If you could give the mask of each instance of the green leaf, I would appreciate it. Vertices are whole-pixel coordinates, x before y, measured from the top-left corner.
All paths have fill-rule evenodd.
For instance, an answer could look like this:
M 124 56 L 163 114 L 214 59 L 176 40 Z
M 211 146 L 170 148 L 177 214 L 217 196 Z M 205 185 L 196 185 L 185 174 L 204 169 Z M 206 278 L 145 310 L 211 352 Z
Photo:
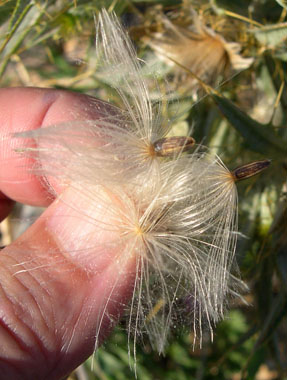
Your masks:
M 25 8 L 30 4 L 27 4 L 27 1 L 23 0 L 17 0 L 15 6 L 13 10 L 12 16 L 10 17 L 9 24 L 9 29 L 12 29 L 14 26 L 18 21 L 21 16 L 25 11 Z
M 278 4 L 282 6 L 283 8 L 287 9 L 287 0 L 276 0 Z
M 11 18 L 11 12 L 12 14 L 14 10 L 17 2 L 16 0 L 13 0 L 6 3 L 3 4 L 5 5 L 0 4 L 0 25 L 2 26 L 7 19 Z
M 274 54 L 274 58 L 276 58 L 282 61 L 287 62 L 287 51 L 281 51 L 281 52 Z
M 263 348 L 256 350 L 256 351 L 252 356 L 252 357 L 248 363 L 248 365 L 246 369 L 247 371 L 248 377 L 245 379 L 248 380 L 252 380 L 256 378 L 256 374 L 260 366 L 264 362 L 265 356 L 265 350 Z
M 286 310 L 287 302 L 286 296 L 282 291 L 274 298 L 271 305 L 270 304 L 269 312 L 267 316 L 261 329 L 261 332 L 255 344 L 255 349 L 263 344 L 272 337 L 272 335 L 277 328 L 279 324 L 286 315 L 287 313 L 287 308 Z
M 287 227 L 287 208 L 286 201 L 278 204 L 278 210 L 275 217 L 275 222 L 271 231 L 273 238 L 273 245 L 272 249 L 276 256 L 277 264 L 277 269 L 280 275 L 282 287 L 287 296 L 287 237 L 286 233 Z
M 263 45 L 269 47 L 274 47 L 278 45 L 282 42 L 287 38 L 287 24 L 286 22 L 284 23 L 277 24 L 273 25 L 270 25 L 259 28 L 258 28 L 251 30 L 251 33 L 253 33 L 258 41 Z
M 174 342 L 170 347 L 169 349 L 169 353 L 172 358 L 176 363 L 182 367 L 187 368 L 196 368 L 196 362 L 189 354 L 186 350 L 180 343 L 176 342 Z
M 234 104 L 225 97 L 212 93 L 211 95 L 219 108 L 223 114 L 232 125 L 244 138 L 250 149 L 256 152 L 261 153 L 264 157 L 282 159 L 286 159 L 287 149 L 287 144 L 275 134 L 273 127 L 269 124 L 262 124 L 253 119 L 241 110 Z
M 13 54 L 17 53 L 17 50 L 22 43 L 24 39 L 27 35 L 37 23 L 41 17 L 44 12 L 44 5 L 40 8 L 34 5 L 31 1 L 22 11 L 19 15 L 17 10 L 16 13 L 18 17 L 16 21 L 15 18 L 14 12 L 11 19 L 10 24 L 11 28 L 9 29 L 4 41 L 0 47 L 0 77 L 2 76 L 8 63 L 10 58 Z

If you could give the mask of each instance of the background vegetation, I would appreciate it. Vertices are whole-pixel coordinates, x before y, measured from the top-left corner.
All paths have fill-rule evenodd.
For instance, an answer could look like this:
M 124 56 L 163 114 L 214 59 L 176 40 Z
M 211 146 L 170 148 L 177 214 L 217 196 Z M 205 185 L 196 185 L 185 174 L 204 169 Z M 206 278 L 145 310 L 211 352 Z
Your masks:
M 164 88 L 168 88 L 168 98 L 173 101 L 167 109 L 174 119 L 174 131 L 187 134 L 192 127 L 192 135 L 219 155 L 230 169 L 253 160 L 268 158 L 273 160 L 271 169 L 238 185 L 239 197 L 239 240 L 237 256 L 243 278 L 251 290 L 244 297 L 248 304 L 237 300 L 224 320 L 217 327 L 213 344 L 207 338 L 202 349 L 192 347 L 192 337 L 188 331 L 178 331 L 164 357 L 160 357 L 145 344 L 137 350 L 137 376 L 138 380 L 163 379 L 175 380 L 196 379 L 255 379 L 260 380 L 287 379 L 287 204 L 286 200 L 287 142 L 286 118 L 287 114 L 287 6 L 285 0 L 189 0 L 76 0 L 72 1 L 56 0 L 44 1 L 0 0 L 0 74 L 1 86 L 35 86 L 61 88 L 87 93 L 120 105 L 117 95 L 109 88 L 107 78 L 97 72 L 94 47 L 94 16 L 103 7 L 116 12 L 132 35 L 140 57 L 147 61 L 150 70 L 143 69 L 143 75 L 155 74 Z M 71 375 L 70 379 L 95 379 L 112 380 L 131 379 L 136 377 L 130 368 L 124 324 L 121 324 L 98 352 Z M 173 34 L 166 19 L 180 30 L 192 30 L 195 35 L 188 35 L 185 44 Z M 6 221 L 1 227 L 3 243 L 7 242 L 15 231 L 11 229 L 11 223 Z M 237 42 L 241 53 L 231 52 L 229 42 Z M 181 43 L 181 53 L 174 52 Z M 162 49 L 161 56 L 156 50 L 159 45 Z M 163 94 L 154 93 L 155 100 Z M 21 209 L 19 219 L 26 212 Z M 215 59 L 221 50 L 220 60 Z M 194 27 L 197 21 L 202 27 Z

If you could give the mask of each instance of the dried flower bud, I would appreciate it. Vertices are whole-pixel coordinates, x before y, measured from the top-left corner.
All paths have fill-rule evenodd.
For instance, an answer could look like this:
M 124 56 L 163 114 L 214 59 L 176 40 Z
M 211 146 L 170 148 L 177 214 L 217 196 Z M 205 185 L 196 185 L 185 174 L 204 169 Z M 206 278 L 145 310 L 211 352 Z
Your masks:
M 168 64 L 173 66 L 173 71 L 179 85 L 188 86 L 196 89 L 196 83 L 191 77 L 187 81 L 187 74 L 177 63 L 189 70 L 201 79 L 208 83 L 212 83 L 216 81 L 219 76 L 225 76 L 229 74 L 230 70 L 240 70 L 248 68 L 253 63 L 253 58 L 244 58 L 239 54 L 241 47 L 238 42 L 227 42 L 224 37 L 210 28 L 204 25 L 198 14 L 191 8 L 184 9 L 186 17 L 191 16 L 188 25 L 180 19 L 180 15 L 175 12 L 170 12 L 169 17 L 160 12 L 156 20 L 161 20 L 162 30 L 144 37 L 143 40 L 154 49 L 157 54 Z

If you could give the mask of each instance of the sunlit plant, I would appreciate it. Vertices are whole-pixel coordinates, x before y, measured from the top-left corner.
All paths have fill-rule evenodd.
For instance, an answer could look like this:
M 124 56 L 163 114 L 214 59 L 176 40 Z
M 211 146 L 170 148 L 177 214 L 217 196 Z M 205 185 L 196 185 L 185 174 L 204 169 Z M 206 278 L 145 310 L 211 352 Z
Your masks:
M 237 194 L 235 182 L 258 173 L 270 164 L 267 160 L 251 163 L 230 172 L 217 155 L 212 155 L 206 147 L 194 146 L 194 138 L 182 136 L 168 137 L 169 123 L 163 116 L 158 102 L 155 107 L 152 102 L 147 81 L 140 75 L 140 62 L 130 41 L 115 15 L 104 10 L 98 15 L 96 41 L 99 69 L 114 77 L 113 86 L 122 99 L 122 110 L 106 104 L 106 110 L 97 121 L 78 121 L 18 134 L 18 138 L 33 138 L 37 147 L 23 148 L 24 154 L 31 154 L 36 160 L 35 173 L 48 178 L 55 176 L 64 186 L 70 186 L 78 192 L 79 196 L 89 200 L 91 210 L 78 210 L 96 229 L 111 233 L 111 241 L 97 248 L 103 255 L 107 247 L 123 247 L 115 259 L 124 263 L 132 254 L 135 259 L 136 272 L 131 303 L 127 307 L 128 329 L 129 336 L 147 333 L 153 347 L 160 352 L 164 351 L 171 327 L 183 321 L 193 330 L 195 344 L 197 337 L 201 344 L 203 329 L 207 329 L 212 337 L 213 325 L 223 318 L 229 296 L 239 296 L 244 286 L 239 278 L 234 258 L 237 236 Z M 105 304 L 101 306 L 104 314 L 108 303 L 112 302 L 117 282 L 115 278 Z M 92 210 L 101 207 L 100 217 L 94 217 Z M 71 207 L 78 208 L 76 201 Z

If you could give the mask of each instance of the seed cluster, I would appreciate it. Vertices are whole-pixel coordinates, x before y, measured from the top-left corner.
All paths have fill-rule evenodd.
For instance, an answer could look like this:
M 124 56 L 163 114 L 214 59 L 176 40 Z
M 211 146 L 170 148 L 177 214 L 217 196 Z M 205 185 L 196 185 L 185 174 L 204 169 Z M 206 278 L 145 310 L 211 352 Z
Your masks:
M 211 335 L 215 323 L 223 317 L 229 296 L 239 296 L 244 285 L 237 276 L 237 269 L 234 261 L 237 233 L 237 194 L 235 182 L 258 173 L 270 164 L 267 160 L 246 165 L 231 172 L 227 169 L 218 156 L 211 154 L 207 148 L 196 144 L 192 137 L 180 136 L 168 137 L 170 126 L 162 112 L 160 103 L 153 104 L 149 90 L 149 82 L 140 74 L 141 63 L 137 58 L 132 44 L 115 15 L 104 10 L 98 15 L 96 42 L 98 71 L 101 75 L 114 76 L 113 86 L 121 97 L 124 109 L 110 108 L 112 112 L 96 121 L 77 121 L 23 133 L 18 136 L 34 139 L 38 148 L 25 149 L 39 162 L 34 171 L 39 175 L 52 176 L 76 189 L 81 197 L 86 197 L 94 208 L 101 204 L 103 218 L 95 218 L 85 210 L 80 210 L 98 228 L 112 233 L 119 238 L 109 244 L 114 247 L 124 247 L 115 259 L 124 262 L 132 253 L 136 262 L 136 274 L 131 304 L 127 307 L 128 333 L 137 335 L 142 332 L 148 335 L 151 345 L 160 352 L 164 351 L 171 327 L 184 322 L 193 330 L 195 343 L 197 336 L 201 342 L 203 329 L 207 328 Z M 112 302 L 117 280 L 115 279 L 106 303 Z

